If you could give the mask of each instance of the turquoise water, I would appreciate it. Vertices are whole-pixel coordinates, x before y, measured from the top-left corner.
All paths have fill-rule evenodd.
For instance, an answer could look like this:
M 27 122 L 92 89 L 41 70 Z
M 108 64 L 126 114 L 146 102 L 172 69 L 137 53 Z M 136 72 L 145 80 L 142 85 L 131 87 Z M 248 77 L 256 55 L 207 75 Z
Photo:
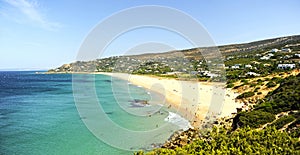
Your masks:
M 74 100 L 87 95 L 85 102 L 90 103 L 88 90 L 85 94 L 75 94 L 72 85 L 72 75 L 64 74 L 36 74 L 33 72 L 0 72 L 0 154 L 100 154 L 132 154 L 132 151 L 120 149 L 109 141 L 100 139 L 85 126 L 84 120 L 88 121 L 92 115 L 79 114 Z M 94 121 L 95 126 L 100 125 L 101 131 L 106 132 L 106 138 L 125 143 L 130 144 L 134 138 L 124 138 L 120 139 L 120 134 L 109 128 L 109 124 L 105 124 L 105 119 L 109 120 L 122 129 L 126 129 L 132 131 L 154 131 L 162 128 L 164 132 L 160 132 L 155 141 L 158 143 L 165 141 L 171 134 L 175 130 L 179 129 L 177 125 L 167 122 L 166 119 L 169 115 L 168 109 L 161 106 L 159 102 L 164 97 L 121 80 L 113 80 L 116 83 L 112 85 L 112 80 L 110 77 L 102 75 L 95 75 L 92 83 L 95 84 L 95 91 L 99 104 L 106 116 Z M 141 106 L 132 103 L 132 99 L 151 100 L 150 106 Z M 132 150 L 141 149 L 151 149 L 152 147 L 141 138 L 137 143 L 142 144 L 141 146 L 131 148 Z M 88 81 L 91 75 L 77 75 L 81 78 Z M 82 92 L 86 92 L 84 87 Z

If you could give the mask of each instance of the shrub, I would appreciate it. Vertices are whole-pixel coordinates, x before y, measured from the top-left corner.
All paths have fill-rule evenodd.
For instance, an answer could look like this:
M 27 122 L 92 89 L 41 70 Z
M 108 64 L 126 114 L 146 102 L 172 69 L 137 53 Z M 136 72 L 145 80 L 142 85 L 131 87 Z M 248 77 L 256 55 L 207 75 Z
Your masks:
M 245 92 L 240 95 L 236 97 L 238 98 L 236 99 L 239 99 L 251 97 L 255 95 L 255 93 L 253 92 Z
M 242 86 L 244 85 L 236 85 L 238 86 L 234 86 L 233 89 L 237 89 Z
M 273 123 L 272 122 L 272 126 L 275 126 L 276 128 L 277 129 L 281 129 L 284 125 L 293 121 L 294 119 L 295 121 L 295 117 L 291 115 L 287 116 L 284 116 L 277 120 Z
M 262 83 L 264 81 L 260 79 L 259 79 L 255 81 L 258 83 Z
M 267 88 L 271 88 L 276 86 L 277 84 L 275 82 L 271 81 L 266 84 Z
M 230 84 L 226 84 L 228 85 L 225 87 L 230 88 L 234 87 L 234 84 L 232 83 L 228 83 Z
M 198 154 L 196 155 L 209 154 L 299 154 L 299 143 L 296 139 L 292 138 L 285 132 L 281 132 L 273 128 L 268 128 L 261 130 L 253 130 L 249 128 L 241 128 L 233 132 L 229 132 L 222 128 L 214 128 L 209 134 L 204 136 L 208 138 L 202 138 L 184 146 L 173 149 L 159 148 L 145 154 L 150 155 L 187 155 L 187 154 L 191 155 Z M 140 153 L 136 155 L 144 155 Z
M 248 80 L 244 79 L 241 80 L 241 82 L 245 83 L 243 84 L 248 84 Z
M 261 88 L 258 87 L 254 89 L 254 92 L 256 92 Z
M 276 83 L 280 83 L 284 80 L 282 78 L 276 77 L 272 77 L 274 78 L 270 79 Z
M 255 87 L 257 84 L 258 83 L 250 83 L 250 87 Z
M 272 114 L 268 112 L 265 112 L 261 110 L 257 110 L 255 111 L 247 112 L 243 112 L 239 114 L 238 115 L 238 122 L 240 126 L 248 126 L 252 128 L 258 128 L 262 125 L 272 121 L 275 120 L 275 116 Z

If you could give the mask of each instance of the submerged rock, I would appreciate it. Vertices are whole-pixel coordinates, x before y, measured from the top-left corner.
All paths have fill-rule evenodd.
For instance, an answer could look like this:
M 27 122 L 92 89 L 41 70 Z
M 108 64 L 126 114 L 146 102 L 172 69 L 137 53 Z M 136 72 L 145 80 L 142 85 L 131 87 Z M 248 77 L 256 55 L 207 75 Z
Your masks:
M 111 83 L 113 81 L 109 80 L 103 80 L 106 82 Z
M 148 102 L 147 100 L 135 99 L 133 100 L 128 101 L 131 103 L 132 107 L 143 107 L 150 104 Z
M 113 112 L 104 112 L 109 115 L 109 114 L 113 114 Z

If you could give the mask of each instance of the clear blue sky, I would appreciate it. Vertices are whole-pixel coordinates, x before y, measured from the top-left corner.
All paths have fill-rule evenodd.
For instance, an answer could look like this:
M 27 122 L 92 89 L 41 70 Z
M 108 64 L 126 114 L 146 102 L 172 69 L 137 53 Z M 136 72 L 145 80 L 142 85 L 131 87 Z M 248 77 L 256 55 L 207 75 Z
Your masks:
M 94 26 L 112 14 L 121 10 L 136 6 L 147 5 L 158 5 L 171 7 L 182 11 L 188 14 L 200 22 L 207 30 L 217 45 L 233 43 L 240 43 L 282 36 L 300 34 L 300 0 L 267 0 L 219 1 L 215 0 L 202 2 L 194 0 L 184 2 L 173 0 L 124 0 L 120 1 L 78 0 L 21 0 L 0 0 L 0 69 L 15 68 L 39 68 L 46 69 L 60 66 L 60 65 L 74 61 L 81 43 Z M 176 44 L 175 48 L 189 48 L 187 44 L 183 43 L 181 44 Z M 118 55 L 118 48 L 112 46 L 111 55 Z M 130 36 L 125 39 L 130 40 L 136 40 Z M 155 34 L 150 37 L 155 37 Z

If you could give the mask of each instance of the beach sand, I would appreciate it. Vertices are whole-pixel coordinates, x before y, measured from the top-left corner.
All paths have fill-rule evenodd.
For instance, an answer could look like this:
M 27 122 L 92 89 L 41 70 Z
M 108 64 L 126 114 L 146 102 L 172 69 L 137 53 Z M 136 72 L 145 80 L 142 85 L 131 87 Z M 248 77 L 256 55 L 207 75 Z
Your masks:
M 177 110 L 182 116 L 189 120 L 194 127 L 199 127 L 203 121 L 209 121 L 214 120 L 218 118 L 229 116 L 236 112 L 236 108 L 242 107 L 242 103 L 235 102 L 235 99 L 238 94 L 233 92 L 229 89 L 225 89 L 225 84 L 217 83 L 204 82 L 188 81 L 182 81 L 174 79 L 163 78 L 150 76 L 136 75 L 127 74 L 121 73 L 97 73 L 100 74 L 107 75 L 113 78 L 119 78 L 127 81 L 135 85 L 141 86 L 143 87 L 164 95 L 165 97 L 165 101 L 162 101 L 165 106 L 170 107 Z

